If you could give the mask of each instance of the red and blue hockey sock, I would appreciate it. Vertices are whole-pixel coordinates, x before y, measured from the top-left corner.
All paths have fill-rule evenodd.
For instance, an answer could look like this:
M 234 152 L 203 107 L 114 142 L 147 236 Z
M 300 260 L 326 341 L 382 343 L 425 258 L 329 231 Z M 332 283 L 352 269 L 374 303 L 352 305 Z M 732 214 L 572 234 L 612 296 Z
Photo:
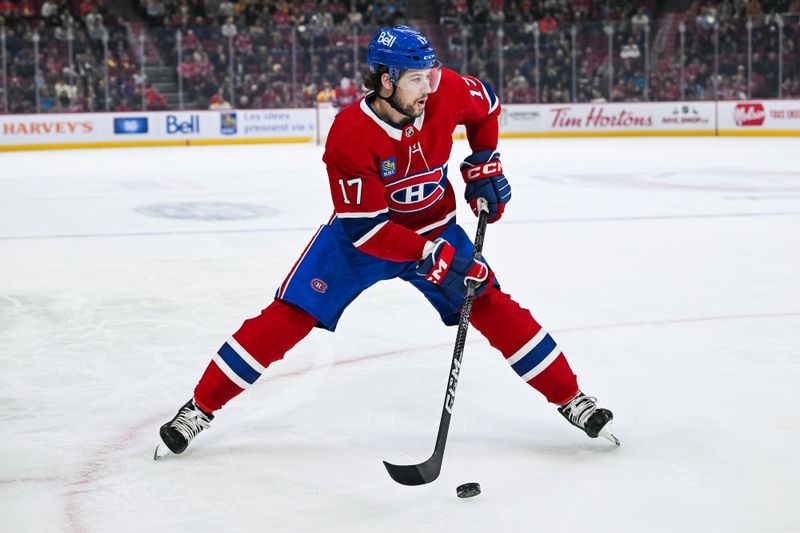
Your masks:
M 280 300 L 275 300 L 256 317 L 246 320 L 236 333 L 219 349 L 206 369 L 195 389 L 194 394 L 195 401 L 200 408 L 208 413 L 212 413 L 221 407 L 231 399 L 250 387 L 264 372 L 270 364 L 283 358 L 284 354 L 308 334 L 313 328 L 317 320 L 306 312 Z
M 560 405 L 570 400 L 578 391 L 577 379 L 564 355 L 549 333 L 536 322 L 529 311 L 523 308 L 508 295 L 495 287 L 491 287 L 483 294 L 474 300 L 470 321 L 487 339 L 491 345 L 500 351 L 517 374 L 530 385 L 545 396 L 549 402 Z

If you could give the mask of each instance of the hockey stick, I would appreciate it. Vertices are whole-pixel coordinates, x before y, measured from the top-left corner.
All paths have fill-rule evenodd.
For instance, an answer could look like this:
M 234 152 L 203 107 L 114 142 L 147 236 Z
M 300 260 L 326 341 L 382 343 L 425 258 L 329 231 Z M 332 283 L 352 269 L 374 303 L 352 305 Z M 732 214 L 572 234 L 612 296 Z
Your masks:
M 467 289 L 461 312 L 445 397 L 434 451 L 431 457 L 422 463 L 411 465 L 396 465 L 383 461 L 390 476 L 397 482 L 404 485 L 414 486 L 429 483 L 437 479 L 440 473 L 455 397 L 455 391 L 457 386 L 473 300 L 477 282 L 471 280 L 467 282 Z M 488 203 L 482 198 L 478 198 L 478 205 L 479 213 L 478 226 L 474 242 L 474 248 L 473 259 L 477 260 L 481 257 L 488 216 Z

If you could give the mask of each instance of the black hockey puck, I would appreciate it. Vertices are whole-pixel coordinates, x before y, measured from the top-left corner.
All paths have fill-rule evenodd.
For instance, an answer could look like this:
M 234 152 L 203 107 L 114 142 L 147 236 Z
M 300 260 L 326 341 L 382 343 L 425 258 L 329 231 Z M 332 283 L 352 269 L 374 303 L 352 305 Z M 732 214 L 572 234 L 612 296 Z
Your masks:
M 480 484 L 476 482 L 469 482 L 461 485 L 457 487 L 457 494 L 459 498 L 468 498 L 476 496 L 480 494 L 481 492 Z

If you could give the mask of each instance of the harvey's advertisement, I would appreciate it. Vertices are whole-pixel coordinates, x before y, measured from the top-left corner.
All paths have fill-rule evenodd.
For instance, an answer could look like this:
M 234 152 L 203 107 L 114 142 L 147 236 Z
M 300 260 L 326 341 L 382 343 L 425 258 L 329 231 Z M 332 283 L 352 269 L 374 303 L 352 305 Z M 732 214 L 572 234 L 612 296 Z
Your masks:
M 309 142 L 316 137 L 316 115 L 314 109 L 284 109 L 276 110 L 185 111 L 165 112 L 90 113 L 78 114 L 0 115 L 0 149 L 17 147 L 98 146 L 201 144 L 207 142 L 289 142 Z

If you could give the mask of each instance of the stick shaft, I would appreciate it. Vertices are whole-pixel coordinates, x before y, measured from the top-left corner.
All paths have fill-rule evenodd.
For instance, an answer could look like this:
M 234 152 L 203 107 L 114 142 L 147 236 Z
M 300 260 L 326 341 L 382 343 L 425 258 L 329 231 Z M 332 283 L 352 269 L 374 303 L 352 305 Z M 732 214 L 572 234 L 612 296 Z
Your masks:
M 395 465 L 384 461 L 384 465 L 392 478 L 399 483 L 406 485 L 419 485 L 429 483 L 438 478 L 441 469 L 452 413 L 467 333 L 469 328 L 469 320 L 476 288 L 477 282 L 470 279 L 467 283 L 467 290 L 461 310 L 461 314 L 448 378 L 448 382 L 434 451 L 431 457 L 422 463 L 415 465 Z M 473 260 L 480 260 L 488 218 L 488 207 L 484 199 L 478 199 L 479 213 L 478 225 L 474 242 Z

